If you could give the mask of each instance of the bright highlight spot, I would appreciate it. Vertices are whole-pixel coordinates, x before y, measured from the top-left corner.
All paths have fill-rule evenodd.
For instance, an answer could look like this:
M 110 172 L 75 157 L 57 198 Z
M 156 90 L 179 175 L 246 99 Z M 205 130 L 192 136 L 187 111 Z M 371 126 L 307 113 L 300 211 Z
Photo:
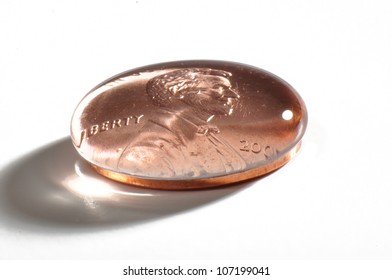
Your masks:
M 293 117 L 293 112 L 290 110 L 285 110 L 282 114 L 282 118 L 285 120 L 291 120 Z

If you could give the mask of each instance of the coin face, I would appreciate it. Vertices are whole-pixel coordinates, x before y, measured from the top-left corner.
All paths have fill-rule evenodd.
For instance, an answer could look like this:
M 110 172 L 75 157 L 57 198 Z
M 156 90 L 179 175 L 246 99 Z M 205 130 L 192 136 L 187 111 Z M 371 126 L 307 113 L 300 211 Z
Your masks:
M 204 188 L 236 182 L 263 175 L 276 169 L 288 162 L 298 149 L 307 124 L 307 114 L 305 106 L 301 98 L 291 86 L 276 76 L 264 70 L 238 63 L 219 61 L 179 61 L 146 66 L 122 73 L 107 80 L 93 89 L 84 97 L 75 110 L 71 124 L 71 136 L 74 145 L 82 157 L 88 161 L 100 174 L 118 181 L 135 185 L 160 189 L 185 189 Z

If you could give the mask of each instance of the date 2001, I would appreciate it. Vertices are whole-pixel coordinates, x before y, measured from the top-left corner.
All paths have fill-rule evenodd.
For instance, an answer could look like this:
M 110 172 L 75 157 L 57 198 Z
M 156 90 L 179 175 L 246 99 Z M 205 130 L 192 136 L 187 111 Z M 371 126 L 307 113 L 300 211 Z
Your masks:
M 217 267 L 217 275 L 263 275 L 267 276 L 270 275 L 268 267 Z

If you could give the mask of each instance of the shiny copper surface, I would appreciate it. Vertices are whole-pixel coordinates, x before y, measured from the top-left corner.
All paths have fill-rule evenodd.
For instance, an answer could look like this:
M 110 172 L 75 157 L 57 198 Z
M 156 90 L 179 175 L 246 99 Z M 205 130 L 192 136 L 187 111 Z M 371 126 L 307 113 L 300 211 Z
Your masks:
M 305 106 L 301 98 L 291 86 L 273 74 L 248 65 L 219 61 L 179 61 L 146 66 L 122 73 L 107 80 L 96 87 L 85 96 L 76 109 L 71 122 L 71 137 L 78 152 L 102 175 L 121 182 L 157 189 L 185 189 L 204 188 L 236 182 L 263 175 L 276 169 L 288 162 L 298 149 L 307 124 L 307 114 Z

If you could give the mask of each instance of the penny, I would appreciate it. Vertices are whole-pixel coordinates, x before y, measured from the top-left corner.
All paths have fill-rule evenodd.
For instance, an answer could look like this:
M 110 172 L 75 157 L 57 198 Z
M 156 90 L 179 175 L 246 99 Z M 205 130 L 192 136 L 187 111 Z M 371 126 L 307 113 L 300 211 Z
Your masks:
M 144 187 L 160 189 L 193 189 L 210 187 L 232 183 L 264 175 L 286 164 L 298 151 L 307 123 L 307 112 L 303 101 L 296 91 L 287 83 L 278 77 L 264 70 L 251 66 L 232 62 L 218 61 L 178 61 L 140 67 L 117 75 L 105 81 L 94 88 L 84 97 L 75 110 L 71 124 L 71 137 L 74 145 L 81 156 L 99 173 L 113 180 Z

